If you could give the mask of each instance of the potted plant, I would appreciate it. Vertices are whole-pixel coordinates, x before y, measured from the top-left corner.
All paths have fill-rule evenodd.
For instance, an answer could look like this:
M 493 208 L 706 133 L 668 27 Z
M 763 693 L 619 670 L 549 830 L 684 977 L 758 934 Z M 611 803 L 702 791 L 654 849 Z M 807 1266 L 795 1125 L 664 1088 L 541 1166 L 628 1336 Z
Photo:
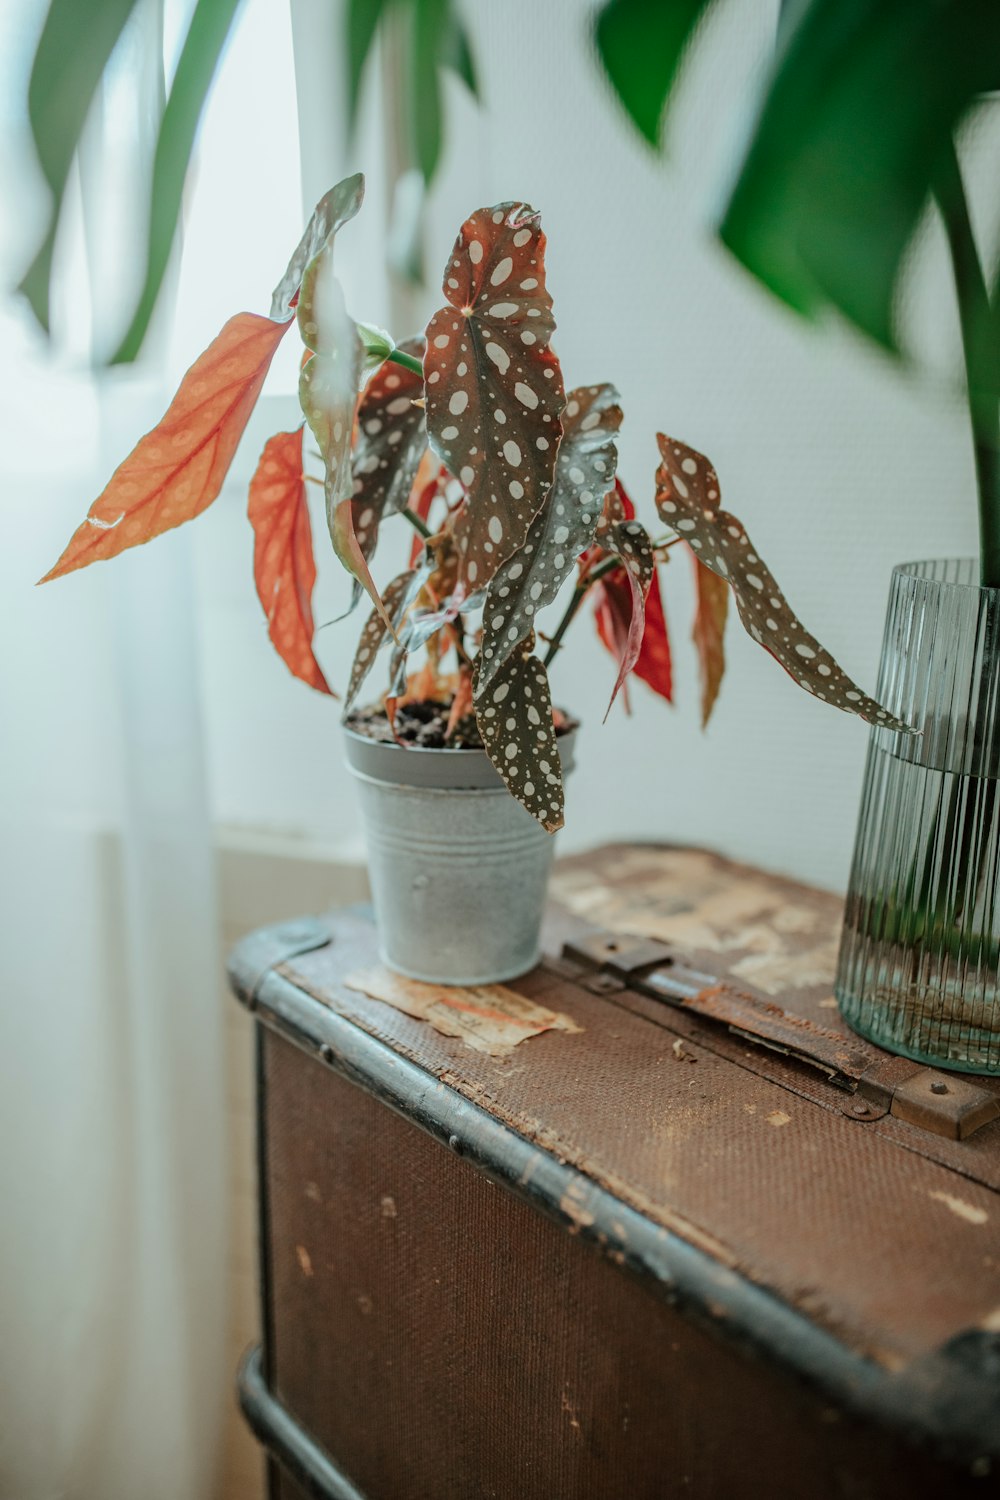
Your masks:
M 336 236 L 362 205 L 363 178 L 343 180 L 321 200 L 273 296 L 270 317 L 237 313 L 188 372 L 166 414 L 117 469 L 46 580 L 115 555 L 199 514 L 217 495 L 278 344 L 295 322 L 304 344 L 299 390 L 305 425 L 268 439 L 249 489 L 256 583 L 273 642 L 290 671 L 321 693 L 332 692 L 313 650 L 312 590 L 316 574 L 306 497 L 311 439 L 316 445 L 332 546 L 351 578 L 351 607 L 366 593 L 371 603 L 350 670 L 344 705 L 347 752 L 367 822 L 373 890 L 385 959 L 410 977 L 469 984 L 509 978 L 535 963 L 552 840 L 563 821 L 563 776 L 572 766 L 576 724 L 553 706 L 547 674 L 585 597 L 596 600 L 599 635 L 619 660 L 611 702 L 634 671 L 670 700 L 670 656 L 656 567 L 681 543 L 695 562 L 698 603 L 694 634 L 702 669 L 702 718 L 707 722 L 723 671 L 722 639 L 730 586 L 745 626 L 810 693 L 903 734 L 906 727 L 861 691 L 798 622 L 739 521 L 722 509 L 716 470 L 700 453 L 660 433 L 654 499 L 668 534 L 651 538 L 617 477 L 618 394 L 610 383 L 564 389 L 545 274 L 545 240 L 537 212 L 520 202 L 478 209 L 462 226 L 444 271 L 444 301 L 421 336 L 397 345 L 385 331 L 352 320 L 332 267 Z M 408 565 L 380 592 L 369 569 L 386 522 L 397 514 L 416 531 Z M 355 707 L 378 654 L 388 657 L 388 690 L 374 708 Z M 550 635 L 542 633 L 537 616 L 565 590 L 567 602 Z

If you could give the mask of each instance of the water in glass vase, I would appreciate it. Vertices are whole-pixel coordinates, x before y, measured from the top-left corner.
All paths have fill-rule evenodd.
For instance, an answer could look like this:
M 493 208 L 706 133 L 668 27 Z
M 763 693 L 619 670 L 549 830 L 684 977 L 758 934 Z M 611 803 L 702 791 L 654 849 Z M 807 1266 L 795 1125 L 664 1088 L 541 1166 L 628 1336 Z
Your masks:
M 835 991 L 849 1025 L 882 1046 L 924 1062 L 963 1071 L 1000 1073 L 1000 909 L 1000 802 L 997 777 L 1000 770 L 1000 591 L 979 588 L 971 560 L 904 565 L 893 572 L 878 696 L 887 707 L 921 731 L 912 737 L 875 730 L 869 750 Z

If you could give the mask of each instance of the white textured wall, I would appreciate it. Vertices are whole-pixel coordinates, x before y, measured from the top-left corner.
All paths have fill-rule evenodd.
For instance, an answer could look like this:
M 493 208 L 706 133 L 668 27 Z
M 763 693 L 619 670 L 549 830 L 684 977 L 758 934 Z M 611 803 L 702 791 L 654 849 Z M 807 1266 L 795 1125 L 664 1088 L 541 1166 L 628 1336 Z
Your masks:
M 744 101 L 773 37 L 774 6 L 730 4 L 719 10 L 687 79 L 666 160 L 655 159 L 629 130 L 601 82 L 586 40 L 588 7 L 572 0 L 509 0 L 470 7 L 489 111 L 480 119 L 457 84 L 449 97 L 451 147 L 434 206 L 429 265 L 442 265 L 462 217 L 477 205 L 521 197 L 540 208 L 550 241 L 549 276 L 567 385 L 611 378 L 621 389 L 626 414 L 620 471 L 651 525 L 656 428 L 681 436 L 715 458 L 727 504 L 742 517 L 805 622 L 865 686 L 873 688 L 889 570 L 897 559 L 971 551 L 975 541 L 971 464 L 961 412 L 943 382 L 907 378 L 843 331 L 810 329 L 779 307 L 732 262 L 704 228 L 732 162 Z M 728 635 L 730 669 L 708 734 L 698 730 L 696 666 L 688 642 L 693 597 L 684 560 L 670 567 L 664 588 L 677 665 L 678 706 L 672 711 L 636 684 L 632 719 L 617 705 L 607 726 L 600 724 L 614 672 L 584 615 L 554 673 L 555 696 L 586 721 L 577 771 L 570 786 L 564 848 L 624 835 L 695 841 L 837 888 L 845 883 L 866 738 L 865 726 L 809 698 L 733 624 Z M 233 492 L 197 525 L 201 607 L 215 808 L 226 823 L 270 826 L 349 851 L 360 832 L 355 801 L 339 755 L 336 707 L 289 679 L 269 650 L 249 578 L 250 544 L 237 480 Z M 338 145 L 336 105 L 319 98 L 306 156 L 306 191 L 313 197 L 344 170 L 362 166 L 370 175 L 366 218 L 344 232 L 340 265 L 354 313 L 377 320 L 387 316 L 388 298 L 379 253 L 386 189 L 375 100 L 370 100 L 363 147 L 346 157 Z M 354 621 L 323 632 L 319 651 L 333 681 L 344 685 Z M 267 430 L 295 418 L 292 403 L 277 396 L 259 414 L 242 455 L 247 470 Z M 346 582 L 331 564 L 322 579 L 316 618 L 332 618 L 346 596 Z M 398 522 L 385 533 L 386 572 L 395 571 L 407 541 Z M 947 347 L 948 299 L 943 294 L 929 342 Z M 242 199 L 240 210 L 252 224 L 263 203 Z M 315 17 L 314 0 L 301 0 L 299 19 Z M 231 307 L 221 288 L 214 293 L 222 317 Z M 434 287 L 424 299 L 426 313 L 438 304 Z M 209 134 L 202 173 L 212 165 Z

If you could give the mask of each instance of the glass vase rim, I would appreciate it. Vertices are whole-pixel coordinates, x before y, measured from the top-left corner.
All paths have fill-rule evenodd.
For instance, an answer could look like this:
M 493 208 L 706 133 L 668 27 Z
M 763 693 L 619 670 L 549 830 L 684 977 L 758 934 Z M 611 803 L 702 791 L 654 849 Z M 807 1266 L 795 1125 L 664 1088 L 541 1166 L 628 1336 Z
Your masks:
M 909 578 L 940 591 L 951 591 L 967 595 L 974 592 L 991 598 L 1000 597 L 1000 587 L 984 585 L 978 581 L 964 582 L 934 577 L 923 571 L 953 565 L 966 565 L 973 571 L 977 570 L 979 559 L 972 556 L 961 556 L 911 560 L 894 564 L 892 571 L 893 578 Z

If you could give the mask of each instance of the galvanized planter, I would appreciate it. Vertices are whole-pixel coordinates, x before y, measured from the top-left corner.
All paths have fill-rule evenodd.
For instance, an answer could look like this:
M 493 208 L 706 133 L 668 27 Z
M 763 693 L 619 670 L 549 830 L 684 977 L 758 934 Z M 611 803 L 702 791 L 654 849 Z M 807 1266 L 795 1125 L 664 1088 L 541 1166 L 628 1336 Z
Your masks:
M 503 981 L 528 971 L 538 961 L 540 928 L 555 841 L 511 796 L 483 750 L 408 748 L 378 742 L 344 728 L 348 763 L 357 781 L 366 826 L 371 884 L 383 960 L 394 970 L 414 979 L 465 986 Z M 573 766 L 574 729 L 558 741 L 564 776 Z

